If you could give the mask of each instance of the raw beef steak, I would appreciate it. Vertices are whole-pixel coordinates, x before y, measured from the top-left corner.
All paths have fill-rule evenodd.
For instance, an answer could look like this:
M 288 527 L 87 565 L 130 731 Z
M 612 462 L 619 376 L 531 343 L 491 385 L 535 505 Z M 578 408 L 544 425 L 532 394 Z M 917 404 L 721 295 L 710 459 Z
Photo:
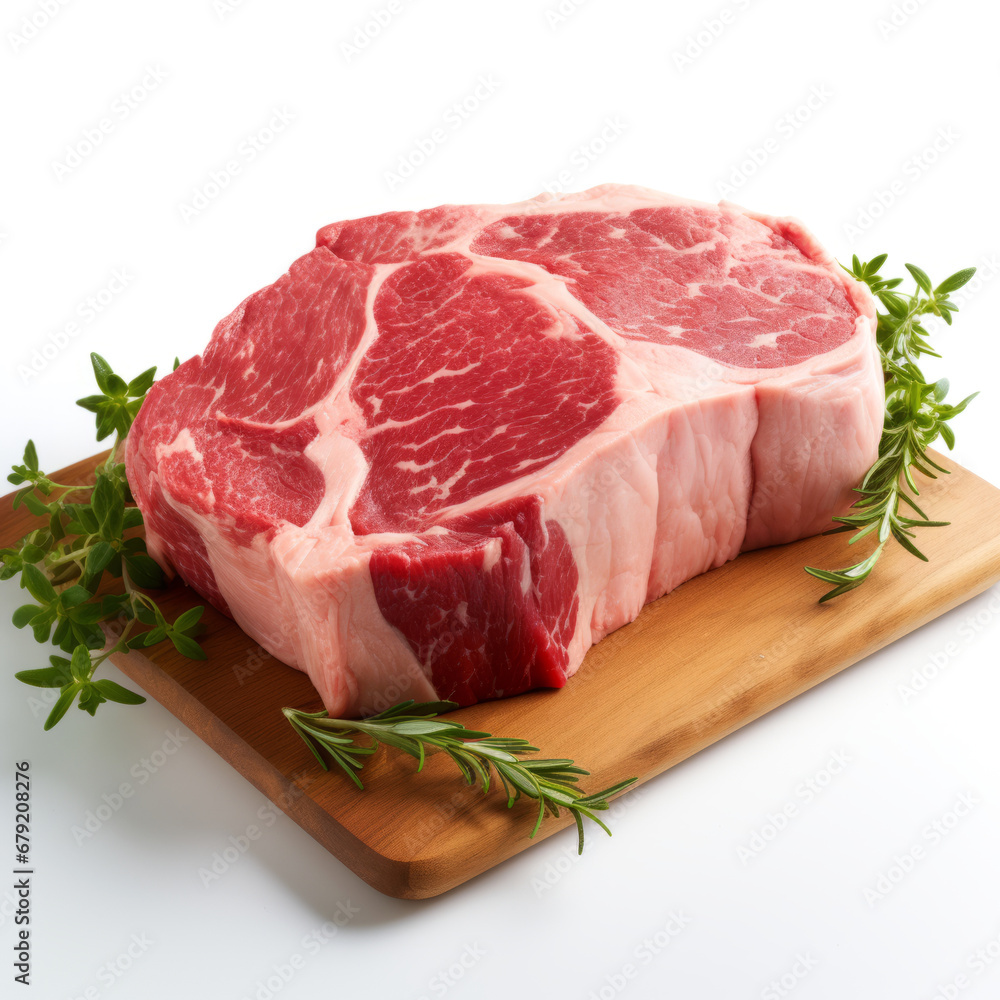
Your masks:
M 875 305 L 797 222 L 679 199 L 640 188 L 611 186 L 509 206 L 448 206 L 337 223 L 319 231 L 316 248 L 219 324 L 206 351 L 154 385 L 127 441 L 128 477 L 145 518 L 149 550 L 282 661 L 307 671 L 333 716 L 370 712 L 407 697 L 453 699 L 463 704 L 566 682 L 592 643 L 635 617 L 645 603 L 745 550 L 823 531 L 875 457 L 882 423 L 883 383 L 874 337 Z

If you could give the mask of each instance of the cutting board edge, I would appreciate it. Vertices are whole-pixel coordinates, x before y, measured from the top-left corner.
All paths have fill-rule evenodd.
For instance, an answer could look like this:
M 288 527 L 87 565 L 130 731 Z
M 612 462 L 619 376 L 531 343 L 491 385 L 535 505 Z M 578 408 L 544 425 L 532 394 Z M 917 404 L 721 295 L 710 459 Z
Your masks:
M 181 684 L 139 652 L 114 653 L 109 658 L 122 672 L 186 726 L 239 774 L 332 854 L 374 888 L 389 895 L 394 895 L 379 884 L 379 869 L 388 866 L 396 875 L 391 884 L 405 885 L 409 862 L 388 857 L 367 844 L 323 809 L 306 791 L 307 785 L 301 784 L 298 771 L 290 778 L 214 713 L 206 713 L 202 704 Z M 254 767 L 241 766 L 248 760 L 252 760 Z M 339 840 L 330 835 L 333 830 L 339 833 Z M 206 728 L 203 723 L 210 719 L 212 723 Z
M 482 828 L 494 834 L 485 867 L 466 858 L 459 864 L 427 842 L 425 851 L 408 856 L 379 849 L 346 826 L 336 820 L 328 799 L 322 804 L 295 784 L 298 772 L 287 767 L 287 774 L 198 699 L 198 695 L 170 674 L 168 670 L 139 654 L 135 662 L 123 663 L 124 657 L 114 657 L 126 674 L 175 715 L 318 842 L 377 891 L 402 899 L 422 899 L 434 897 L 484 872 L 572 824 L 572 817 L 549 818 L 534 840 L 529 840 L 521 818 L 531 815 L 530 804 L 520 803 L 513 811 L 519 815 L 504 818 L 502 837 L 496 837 L 496 800 L 492 793 L 490 807 L 477 812 Z M 986 590 L 1000 579 L 1000 557 L 995 536 L 982 543 L 989 544 L 992 557 L 988 571 L 979 563 L 972 583 L 968 567 L 961 573 L 956 565 L 952 576 L 967 585 L 952 593 L 951 597 L 873 641 L 851 648 L 850 656 L 827 666 L 762 700 L 730 727 L 708 727 L 651 766 L 630 767 L 630 756 L 616 762 L 626 768 L 624 775 L 637 773 L 642 784 L 899 638 Z M 969 489 L 980 492 L 979 501 L 997 504 L 997 488 L 959 466 L 955 467 L 970 479 Z M 57 474 L 63 481 L 84 482 L 97 457 L 72 465 L 73 475 Z M 23 513 L 9 511 L 9 498 L 3 521 L 4 534 L 24 520 Z M 303 762 L 309 764 L 313 760 L 303 746 Z M 339 812 L 351 820 L 351 806 Z M 587 835 L 604 836 L 593 827 Z M 981 492 L 984 486 L 992 492 L 988 498 Z M 932 558 L 932 573 L 938 559 Z
M 806 678 L 789 693 L 761 703 L 760 708 L 727 729 L 718 731 L 706 730 L 704 738 L 639 774 L 635 785 L 619 797 L 625 798 L 634 789 L 659 776 L 679 764 L 837 675 L 908 634 L 920 628 L 987 590 L 1000 581 L 1000 562 L 996 562 L 989 575 L 941 606 L 932 610 L 912 627 L 903 627 L 861 648 L 857 655 Z M 408 873 L 404 892 L 391 891 L 370 881 L 376 889 L 396 898 L 415 899 L 433 898 L 487 872 L 488 868 L 470 877 L 442 878 L 434 871 L 444 855 L 438 854 L 424 858 L 415 857 L 408 862 L 384 859 L 388 862 L 404 865 Z M 495 863 L 501 864 L 539 842 L 574 825 L 571 816 L 564 815 L 558 818 L 548 818 L 533 841 L 522 835 L 515 849 Z M 591 827 L 591 834 L 604 835 Z

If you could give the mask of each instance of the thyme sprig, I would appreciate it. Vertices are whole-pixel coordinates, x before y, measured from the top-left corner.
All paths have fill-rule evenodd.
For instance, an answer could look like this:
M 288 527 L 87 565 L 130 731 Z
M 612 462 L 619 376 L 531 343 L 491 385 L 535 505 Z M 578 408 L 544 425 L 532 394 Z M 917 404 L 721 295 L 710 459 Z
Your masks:
M 51 729 L 78 698 L 78 707 L 93 716 L 101 703 L 141 704 L 146 699 L 109 679 L 94 679 L 95 672 L 113 654 L 169 640 L 180 653 L 199 660 L 206 656 L 194 637 L 204 608 L 189 608 L 171 623 L 145 590 L 163 586 L 163 573 L 147 552 L 144 540 L 131 532 L 142 524 L 142 515 L 133 504 L 119 452 L 137 413 L 156 376 L 153 367 L 126 383 L 99 354 L 90 355 L 99 393 L 79 400 L 77 404 L 95 415 L 98 441 L 116 435 L 108 457 L 96 467 L 93 485 L 58 484 L 40 469 L 36 446 L 29 440 L 20 465 L 15 465 L 7 480 L 22 488 L 14 495 L 13 508 L 22 506 L 44 522 L 13 546 L 0 550 L 0 580 L 20 575 L 20 584 L 34 600 L 16 609 L 12 620 L 18 628 L 30 627 L 39 643 L 51 642 L 67 655 L 50 655 L 50 667 L 20 671 L 15 677 L 34 687 L 60 688 L 60 694 L 43 728 Z M 106 577 L 121 578 L 122 592 L 99 593 Z M 102 623 L 117 637 L 109 641 Z
M 590 773 L 567 759 L 522 759 L 525 754 L 538 753 L 538 749 L 522 739 L 498 737 L 468 729 L 458 722 L 439 718 L 440 714 L 459 707 L 453 702 L 416 703 L 411 699 L 363 720 L 331 719 L 325 711 L 311 713 L 289 707 L 282 711 L 325 770 L 329 769 L 323 754 L 324 750 L 360 789 L 364 787 L 358 775 L 365 762 L 383 743 L 416 758 L 421 771 L 428 753 L 445 752 L 454 762 L 468 785 L 481 784 L 484 794 L 488 792 L 494 772 L 502 787 L 510 808 L 522 795 L 538 802 L 538 815 L 530 836 L 535 837 L 547 813 L 557 817 L 562 807 L 571 812 L 578 828 L 578 850 L 582 853 L 584 841 L 583 818 L 591 819 L 610 835 L 610 830 L 595 813 L 609 809 L 609 799 L 638 780 L 633 777 L 597 793 L 585 794 L 577 785 L 579 778 Z M 368 737 L 370 743 L 358 743 L 358 737 Z
M 22 459 L 7 478 L 17 487 L 13 508 L 24 507 L 43 522 L 13 546 L 0 550 L 0 580 L 15 577 L 34 600 L 16 609 L 12 620 L 18 628 L 30 627 L 39 643 L 52 642 L 64 655 L 51 655 L 49 667 L 20 671 L 15 677 L 31 686 L 61 689 L 43 728 L 51 729 L 75 702 L 92 716 L 104 701 L 138 705 L 146 699 L 107 678 L 95 678 L 96 671 L 113 654 L 170 641 L 179 652 L 194 659 L 206 658 L 195 637 L 204 608 L 192 607 L 170 622 L 147 590 L 163 586 L 163 574 L 134 530 L 142 526 L 142 516 L 133 503 L 119 452 L 156 374 L 152 368 L 128 382 L 116 375 L 100 355 L 90 356 L 100 392 L 77 402 L 95 415 L 98 441 L 114 434 L 114 443 L 106 459 L 95 468 L 93 485 L 60 484 L 41 470 L 35 444 L 29 440 Z M 485 794 L 495 780 L 502 785 L 509 807 L 524 795 L 540 805 L 532 837 L 545 817 L 569 809 L 577 824 L 582 852 L 585 817 L 611 833 L 596 813 L 609 809 L 608 799 L 637 781 L 633 778 L 591 795 L 577 787 L 578 779 L 590 774 L 571 760 L 522 759 L 539 750 L 522 739 L 494 737 L 436 716 L 457 706 L 450 702 L 422 703 L 406 701 L 364 721 L 330 719 L 326 713 L 284 709 L 285 715 L 326 770 L 323 750 L 362 788 L 357 772 L 382 743 L 415 757 L 420 771 L 428 753 L 445 752 L 455 763 L 468 784 L 480 784 Z M 121 580 L 121 591 L 101 592 L 108 577 Z
M 916 363 L 922 355 L 940 357 L 928 343 L 928 331 L 920 320 L 927 315 L 939 316 L 949 326 L 958 308 L 949 295 L 970 281 L 976 268 L 962 269 L 935 286 L 923 270 L 912 264 L 905 265 L 917 287 L 909 296 L 897 290 L 903 278 L 884 279 L 879 273 L 888 256 L 884 253 L 864 263 L 855 255 L 848 273 L 868 286 L 886 310 L 878 312 L 876 338 L 885 377 L 885 417 L 877 458 L 856 490 L 860 495 L 850 509 L 858 511 L 833 518 L 840 525 L 827 533 L 854 531 L 850 544 L 875 533 L 879 544 L 867 558 L 842 569 L 831 571 L 806 566 L 806 572 L 834 587 L 820 598 L 821 603 L 854 589 L 867 580 L 891 537 L 923 562 L 928 560 L 913 541 L 916 528 L 945 526 L 950 522 L 930 520 L 918 504 L 919 490 L 912 470 L 931 478 L 950 472 L 933 461 L 925 450 L 940 437 L 951 450 L 955 440 L 949 421 L 964 410 L 978 392 L 953 405 L 944 401 L 950 386 L 946 378 L 929 383 Z

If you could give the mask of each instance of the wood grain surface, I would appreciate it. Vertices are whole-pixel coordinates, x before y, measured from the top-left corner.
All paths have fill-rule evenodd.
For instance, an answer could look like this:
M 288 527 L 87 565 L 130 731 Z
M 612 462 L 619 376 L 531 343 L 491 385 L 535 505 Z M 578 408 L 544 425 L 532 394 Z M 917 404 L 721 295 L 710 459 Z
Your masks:
M 931 560 L 924 566 L 895 546 L 888 547 L 871 581 L 860 590 L 821 607 L 816 602 L 825 586 L 803 574 L 803 565 L 841 566 L 862 553 L 848 550 L 845 535 L 822 536 L 745 555 L 678 588 L 592 648 L 578 674 L 562 690 L 534 692 L 457 711 L 453 717 L 472 728 L 530 739 L 548 757 L 570 757 L 594 773 L 582 786 L 593 791 L 634 775 L 645 781 L 992 585 L 1000 578 L 1000 491 L 946 458 L 935 457 L 954 474 L 926 484 L 923 494 L 933 517 L 954 522 L 952 527 L 922 531 L 920 544 Z M 452 763 L 441 756 L 429 758 L 423 774 L 414 775 L 415 761 L 400 754 L 380 752 L 365 768 L 366 791 L 358 791 L 341 772 L 324 772 L 282 716 L 281 707 L 322 708 L 307 676 L 269 657 L 229 619 L 208 608 L 201 638 L 208 662 L 186 660 L 168 645 L 114 657 L 115 663 L 339 859 L 379 891 L 401 898 L 429 898 L 464 882 L 573 822 L 568 815 L 546 820 L 535 840 L 529 840 L 534 804 L 521 802 L 509 811 L 500 795 L 463 787 Z M 7 499 L 0 509 L 0 536 L 5 546 L 29 530 L 34 520 Z M 204 601 L 177 581 L 157 598 L 169 617 Z M 55 475 L 60 482 L 83 482 L 97 460 L 93 457 Z

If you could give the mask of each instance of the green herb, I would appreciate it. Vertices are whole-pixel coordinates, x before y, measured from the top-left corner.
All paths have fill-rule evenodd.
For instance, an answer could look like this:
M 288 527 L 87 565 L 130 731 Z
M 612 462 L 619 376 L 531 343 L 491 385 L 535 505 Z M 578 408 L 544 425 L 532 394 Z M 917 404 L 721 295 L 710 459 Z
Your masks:
M 93 716 L 101 702 L 140 704 L 146 699 L 108 679 L 94 679 L 95 671 L 113 654 L 169 640 L 183 655 L 201 660 L 206 656 L 194 638 L 204 608 L 188 609 L 171 624 L 153 599 L 141 590 L 163 586 L 162 570 L 147 553 L 144 540 L 129 533 L 142 524 L 142 515 L 132 503 L 123 464 L 117 460 L 122 445 L 157 371 L 153 367 L 126 384 L 97 353 L 90 356 L 100 393 L 78 400 L 78 405 L 95 414 L 98 441 L 115 434 L 114 443 L 106 460 L 96 468 L 93 486 L 61 485 L 40 471 L 35 444 L 28 441 L 21 465 L 14 466 L 8 481 L 22 488 L 14 495 L 14 509 L 22 505 L 44 522 L 13 547 L 0 550 L 0 580 L 17 576 L 35 603 L 24 604 L 14 612 L 13 621 L 18 628 L 30 627 L 39 643 L 51 642 L 67 656 L 50 655 L 50 667 L 18 672 L 15 677 L 29 685 L 62 689 L 43 728 L 52 729 L 78 697 L 78 707 Z M 106 577 L 121 578 L 124 592 L 98 593 Z M 100 624 L 117 622 L 119 629 L 113 643 Z M 148 626 L 148 630 L 136 632 L 136 625 Z
M 155 367 L 125 383 L 98 354 L 90 355 L 100 393 L 77 401 L 95 415 L 98 441 L 115 434 L 109 457 L 95 469 L 95 482 L 87 487 L 55 482 L 40 470 L 34 442 L 28 441 L 21 464 L 7 478 L 21 489 L 14 495 L 13 508 L 24 506 L 44 522 L 13 547 L 0 550 L 0 580 L 20 574 L 20 583 L 36 602 L 20 606 L 12 617 L 17 628 L 31 627 L 38 642 L 52 642 L 67 656 L 51 655 L 49 667 L 18 672 L 15 677 L 30 685 L 62 689 L 44 727 L 54 726 L 78 698 L 79 707 L 93 715 L 103 701 L 137 705 L 146 699 L 108 679 L 93 679 L 96 671 L 111 655 L 169 640 L 180 653 L 198 660 L 206 656 L 194 637 L 204 608 L 190 608 L 170 623 L 145 590 L 163 586 L 162 571 L 147 553 L 144 541 L 130 532 L 142 525 L 142 516 L 132 500 L 119 452 L 155 376 Z M 521 759 L 538 750 L 524 740 L 493 737 L 435 717 L 458 706 L 449 702 L 415 704 L 409 700 L 363 721 L 330 719 L 325 712 L 309 713 L 287 708 L 284 713 L 325 769 L 324 748 L 361 789 L 357 772 L 382 743 L 417 757 L 420 771 L 428 752 L 447 752 L 470 786 L 478 781 L 487 793 L 494 772 L 512 806 L 522 795 L 539 802 L 539 815 L 531 836 L 535 836 L 545 815 L 567 808 L 576 820 L 582 852 L 585 816 L 611 832 L 595 814 L 608 808 L 608 799 L 636 781 L 635 777 L 589 796 L 576 786 L 579 777 L 590 774 L 570 760 Z M 108 576 L 122 579 L 123 592 L 99 593 Z M 118 622 L 109 640 L 101 623 Z M 354 741 L 359 734 L 372 740 L 367 746 Z
M 329 768 L 320 751 L 325 750 L 359 788 L 364 788 L 358 775 L 365 758 L 375 753 L 380 743 L 391 746 L 417 759 L 420 772 L 428 752 L 444 752 L 455 762 L 468 786 L 480 781 L 484 793 L 488 792 L 494 770 L 506 794 L 508 808 L 523 795 L 538 802 L 538 816 L 530 837 L 534 837 L 547 813 L 558 817 L 560 807 L 570 811 L 578 828 L 578 849 L 582 854 L 584 839 L 583 817 L 590 818 L 610 835 L 610 831 L 595 813 L 609 808 L 609 799 L 638 780 L 632 777 L 600 792 L 587 795 L 575 785 L 579 778 L 590 773 L 566 759 L 521 759 L 521 755 L 539 752 L 537 748 L 521 739 L 495 737 L 488 733 L 469 730 L 457 722 L 436 718 L 439 714 L 459 707 L 453 702 L 415 703 L 412 699 L 362 721 L 333 719 L 324 711 L 310 713 L 288 707 L 282 711 L 325 770 Z M 356 736 L 369 737 L 370 744 L 356 743 Z
M 912 470 L 934 479 L 936 472 L 949 473 L 929 457 L 926 450 L 939 436 L 951 450 L 955 439 L 948 421 L 965 409 L 977 392 L 955 405 L 944 402 L 949 386 L 947 379 L 929 383 L 915 362 L 922 355 L 941 357 L 928 345 L 928 333 L 920 318 L 934 314 L 950 325 L 957 307 L 948 296 L 971 279 L 976 268 L 964 268 L 934 287 L 926 273 L 912 264 L 905 265 L 917 285 L 911 296 L 896 291 L 903 279 L 885 279 L 878 273 L 888 257 L 884 253 L 863 264 L 855 254 L 848 273 L 868 286 L 887 311 L 877 313 L 877 342 L 885 375 L 886 407 L 878 457 L 856 491 L 861 496 L 851 507 L 859 512 L 833 518 L 841 525 L 827 533 L 854 531 L 850 544 L 877 532 L 878 545 L 866 559 L 834 572 L 806 566 L 806 572 L 834 587 L 820 598 L 821 603 L 860 586 L 870 575 L 891 536 L 916 558 L 926 561 L 926 556 L 914 545 L 915 528 L 945 526 L 948 522 L 930 520 L 915 500 L 919 493 Z M 901 512 L 901 504 L 915 516 Z

